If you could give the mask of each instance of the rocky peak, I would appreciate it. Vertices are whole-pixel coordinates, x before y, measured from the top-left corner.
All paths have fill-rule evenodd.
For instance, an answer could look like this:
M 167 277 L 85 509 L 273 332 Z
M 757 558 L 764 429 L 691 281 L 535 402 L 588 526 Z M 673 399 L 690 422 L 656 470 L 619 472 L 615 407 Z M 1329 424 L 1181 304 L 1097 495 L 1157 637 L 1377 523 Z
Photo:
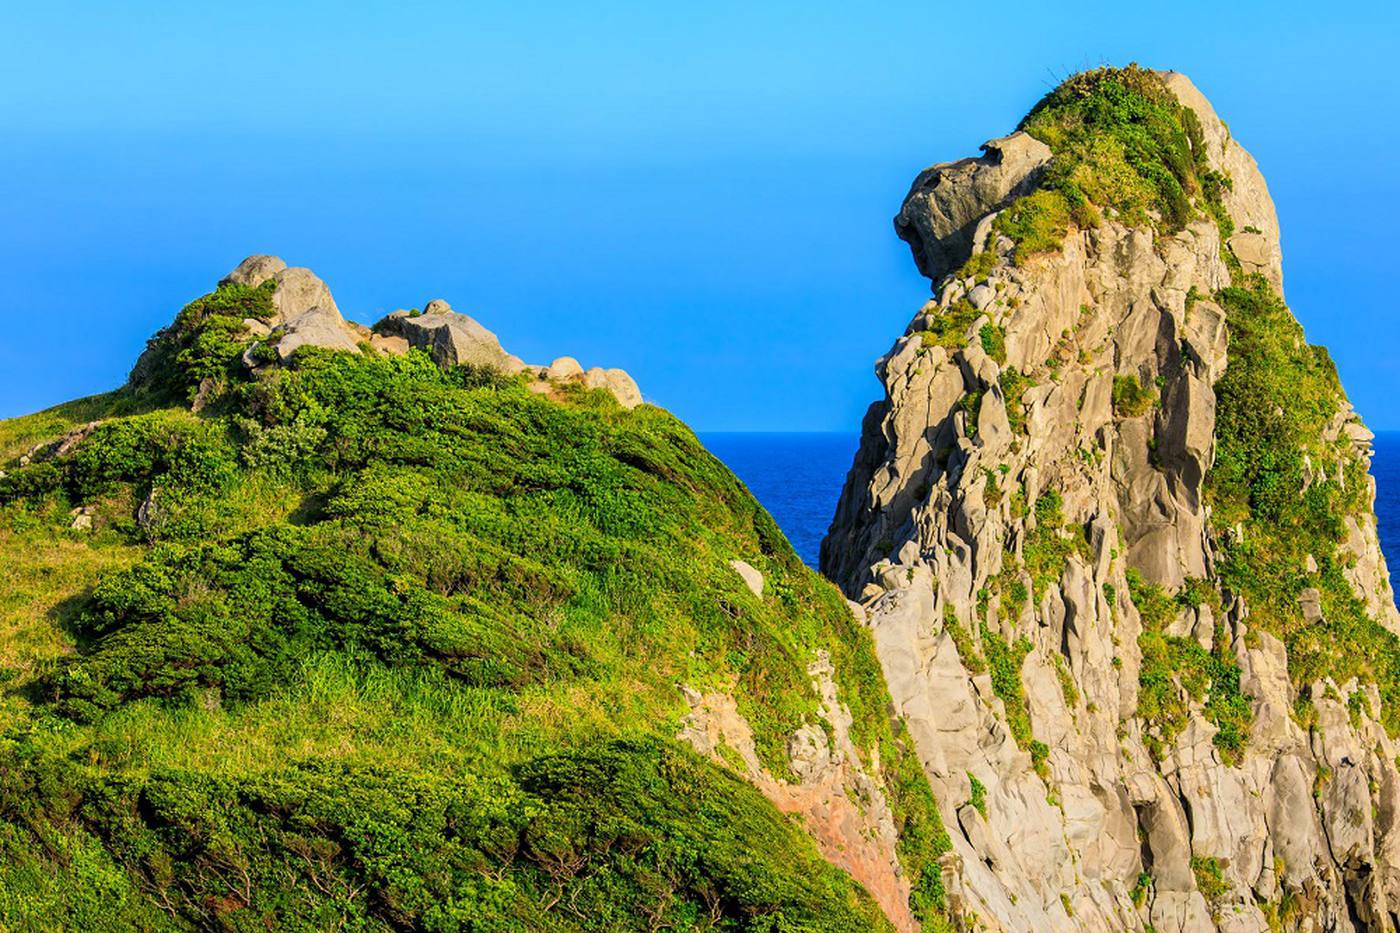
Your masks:
M 982 145 L 983 156 L 934 165 L 918 174 L 895 222 L 896 233 L 909 244 L 921 273 L 936 281 L 967 260 L 971 252 L 978 222 L 1029 190 L 1051 158 L 1050 147 L 1021 131 L 1006 137 L 990 140 Z
M 470 365 L 525 378 L 532 391 L 549 394 L 572 383 L 609 391 L 623 406 L 631 409 L 643 401 L 635 381 L 622 369 L 593 368 L 585 371 L 569 358 L 577 372 L 559 365 L 531 366 L 505 351 L 496 335 L 471 317 L 457 312 L 444 300 L 436 297 L 425 304 L 423 311 L 399 309 L 369 328 L 344 318 L 327 284 L 307 268 L 287 266 L 283 259 L 268 255 L 251 255 L 220 280 L 219 285 L 270 291 L 270 308 L 262 315 L 242 318 L 240 339 L 247 343 L 241 357 L 246 368 L 253 371 L 287 362 L 298 349 L 307 346 L 347 352 L 360 352 L 362 347 L 379 354 L 398 355 L 414 349 L 426 352 L 442 367 Z M 133 371 L 131 382 L 138 386 L 151 381 L 153 361 L 164 343 L 176 338 L 180 321 L 158 334 Z
M 936 792 L 958 856 L 945 878 L 956 911 L 990 929 L 1292 929 L 1388 929 L 1400 912 L 1400 782 L 1394 742 L 1400 711 L 1382 699 L 1400 674 L 1397 613 L 1376 535 L 1367 437 L 1322 350 L 1309 347 L 1284 303 L 1277 218 L 1260 170 L 1185 76 L 1131 67 L 1076 75 L 1045 98 L 1011 136 L 986 143 L 982 157 L 940 164 L 919 174 L 894 223 L 935 292 L 875 368 L 885 392 L 864 417 L 863 437 L 822 550 L 822 569 L 861 607 L 891 690 Z

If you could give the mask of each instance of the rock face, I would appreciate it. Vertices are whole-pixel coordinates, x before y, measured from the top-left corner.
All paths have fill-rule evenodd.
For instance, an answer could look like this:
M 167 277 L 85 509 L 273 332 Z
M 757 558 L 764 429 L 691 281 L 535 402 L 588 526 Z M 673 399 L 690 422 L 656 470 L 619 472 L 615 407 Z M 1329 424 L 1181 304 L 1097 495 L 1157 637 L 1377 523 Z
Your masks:
M 529 366 L 504 350 L 495 334 L 467 315 L 457 313 L 442 299 L 430 299 L 422 312 L 403 310 L 392 312 L 371 329 L 344 319 L 327 285 L 307 268 L 289 267 L 279 257 L 256 254 L 245 259 L 221 281 L 255 288 L 274 282 L 272 319 L 266 321 L 244 320 L 246 331 L 273 352 L 261 353 L 255 344 L 244 353 L 244 362 L 255 370 L 272 359 L 284 364 L 299 347 L 308 346 L 358 353 L 363 344 L 375 352 L 397 356 L 415 348 L 426 352 L 442 367 L 469 365 L 493 370 L 509 376 L 526 374 L 532 391 L 550 392 L 572 382 L 611 393 L 626 408 L 634 408 L 644 401 L 635 381 L 623 370 L 594 368 L 585 372 L 575 360 L 564 356 L 548 367 Z
M 822 570 L 861 606 L 893 696 L 931 780 L 959 858 L 944 874 L 952 907 L 983 930 L 1332 930 L 1393 929 L 1400 914 L 1400 748 L 1381 724 L 1376 687 L 1325 673 L 1300 684 L 1282 640 L 1252 621 L 1248 602 L 1221 582 L 1222 546 L 1240 532 L 1213 527 L 1206 481 L 1217 454 L 1217 393 L 1231 353 L 1226 309 L 1212 296 L 1251 273 L 1282 290 L 1278 224 L 1263 177 L 1196 88 L 1183 75 L 1166 73 L 1162 83 L 1199 121 L 1207 167 L 1232 179 L 1222 201 L 1236 232 L 1222 243 L 1221 225 L 1200 213 L 1170 233 L 1105 214 L 1096 225 L 1070 226 L 1058 249 L 1019 258 L 994 218 L 1042 178 L 1051 150 L 1022 132 L 987 144 L 984 157 L 936 166 L 920 174 L 894 223 L 937 292 L 875 368 L 886 394 L 864 418 L 863 438 L 822 551 Z M 1202 582 L 1219 594 L 1217 605 L 1174 600 L 1164 636 L 1236 664 L 1251 723 L 1242 755 L 1223 750 L 1209 695 L 1170 681 L 1183 702 L 1183 728 L 1164 735 L 1142 711 L 1145 616 L 1135 597 L 1157 586 L 1170 595 Z M 1381 625 L 1399 630 L 1367 487 L 1361 512 L 1347 516 L 1338 559 L 1354 592 Z M 1345 404 L 1324 440 L 1363 465 L 1369 461 L 1368 433 Z M 967 315 L 956 341 L 925 339 L 932 327 L 960 307 Z M 1315 623 L 1328 610 L 1314 589 L 1302 618 Z M 961 277 L 950 274 L 977 252 L 988 262 Z
M 830 657 L 823 649 L 808 670 L 822 703 L 820 714 L 825 727 L 808 723 L 789 739 L 788 750 L 796 782 L 776 778 L 762 764 L 756 751 L 752 728 L 739 711 L 734 697 L 722 692 L 703 694 L 686 687 L 682 690 L 690 709 L 678 736 L 702 754 L 724 763 L 726 750 L 737 754 L 736 768 L 781 811 L 799 815 L 827 860 L 847 871 L 870 892 L 899 933 L 917 933 L 920 927 L 909 906 L 910 884 L 902 872 L 897 852 L 898 834 L 889 803 L 868 762 L 863 763 L 851 737 L 852 716 L 839 700 Z M 745 561 L 731 562 L 757 597 L 762 595 L 762 577 Z
M 895 222 L 897 234 L 909 243 L 921 272 L 935 281 L 968 258 L 978 223 L 993 211 L 1030 190 L 1052 156 L 1048 146 L 1023 132 L 984 143 L 984 156 L 940 164 L 925 170 L 916 179 Z
M 455 313 L 445 301 L 434 299 L 428 303 L 423 314 L 415 315 L 406 311 L 395 311 L 374 327 L 377 333 L 404 338 L 409 346 L 425 350 L 443 366 L 470 365 L 485 367 L 508 373 L 517 373 L 525 368 L 521 361 L 505 352 L 495 335 L 469 316 Z

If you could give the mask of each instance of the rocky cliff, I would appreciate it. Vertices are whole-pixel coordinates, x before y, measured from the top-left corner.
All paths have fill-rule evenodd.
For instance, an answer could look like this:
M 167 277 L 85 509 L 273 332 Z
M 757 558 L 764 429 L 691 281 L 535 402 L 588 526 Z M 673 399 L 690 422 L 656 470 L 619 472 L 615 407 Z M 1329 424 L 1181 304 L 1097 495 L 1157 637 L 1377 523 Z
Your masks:
M 1278 222 L 1262 174 L 1198 90 L 1183 75 L 1128 67 L 1079 74 L 1047 96 L 1012 135 L 986 143 L 981 156 L 931 167 L 918 176 L 895 222 L 935 292 L 875 368 L 885 396 L 872 406 L 822 554 L 822 570 L 845 590 L 871 631 L 898 715 L 908 727 L 953 839 L 945 876 L 953 912 L 972 928 L 1010 930 L 1392 930 L 1400 916 L 1400 694 L 1395 605 L 1377 540 L 1367 431 L 1348 404 L 1326 351 L 1308 345 L 1284 303 Z

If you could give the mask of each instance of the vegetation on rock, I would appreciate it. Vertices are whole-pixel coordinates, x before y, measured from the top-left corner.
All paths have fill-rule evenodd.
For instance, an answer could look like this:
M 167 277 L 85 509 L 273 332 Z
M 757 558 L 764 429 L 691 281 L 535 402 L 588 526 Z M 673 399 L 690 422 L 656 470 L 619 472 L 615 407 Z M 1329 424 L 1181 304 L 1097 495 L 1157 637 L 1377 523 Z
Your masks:
M 1353 676 L 1378 685 L 1382 699 L 1381 719 L 1390 733 L 1400 735 L 1400 640 L 1371 616 L 1346 574 L 1349 559 L 1344 551 L 1348 519 L 1361 520 L 1370 509 L 1367 463 L 1347 438 L 1329 430 L 1345 402 L 1335 368 L 1325 348 L 1306 344 L 1302 329 L 1274 290 L 1258 277 L 1223 290 L 1216 298 L 1225 310 L 1231 346 L 1227 370 L 1217 383 L 1217 457 L 1205 483 L 1224 557 L 1219 570 L 1221 586 L 1246 597 L 1251 623 L 1282 638 L 1288 650 L 1290 675 L 1301 688 L 1326 675 L 1341 684 Z M 1321 618 L 1306 618 L 1299 598 L 1311 587 L 1320 593 Z
M 1177 102 L 1156 72 L 1132 64 L 1125 68 L 1099 68 L 1071 76 L 1043 98 L 1024 119 L 1019 128 L 1050 146 L 1053 156 L 1037 190 L 1017 200 L 997 218 L 996 228 L 1015 243 L 1017 263 L 1036 253 L 1058 249 L 1070 226 L 1085 229 L 1097 226 L 1103 209 L 1130 226 L 1151 225 L 1164 232 L 1176 232 L 1201 212 L 1224 216 L 1219 197 L 1230 181 L 1208 167 L 1199 123 L 1193 111 Z

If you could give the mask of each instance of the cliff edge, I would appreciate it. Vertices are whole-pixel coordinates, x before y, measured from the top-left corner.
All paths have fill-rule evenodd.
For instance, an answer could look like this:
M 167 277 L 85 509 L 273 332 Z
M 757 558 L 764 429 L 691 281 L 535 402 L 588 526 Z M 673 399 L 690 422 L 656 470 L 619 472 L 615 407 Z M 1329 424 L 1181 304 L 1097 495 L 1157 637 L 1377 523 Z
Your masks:
M 953 910 L 978 928 L 1012 930 L 1392 929 L 1400 912 L 1400 788 L 1395 735 L 1400 723 L 1400 623 L 1376 534 L 1368 432 L 1348 403 L 1326 350 L 1308 345 L 1284 302 L 1278 219 L 1258 167 L 1186 76 L 1132 67 L 1080 73 L 1046 96 L 1010 136 L 987 142 L 980 157 L 934 166 L 919 174 L 894 223 L 936 293 L 875 367 L 885 393 L 865 416 L 862 440 L 822 550 L 822 570 L 860 604 L 900 715 L 939 800 L 957 857 L 946 879 Z

